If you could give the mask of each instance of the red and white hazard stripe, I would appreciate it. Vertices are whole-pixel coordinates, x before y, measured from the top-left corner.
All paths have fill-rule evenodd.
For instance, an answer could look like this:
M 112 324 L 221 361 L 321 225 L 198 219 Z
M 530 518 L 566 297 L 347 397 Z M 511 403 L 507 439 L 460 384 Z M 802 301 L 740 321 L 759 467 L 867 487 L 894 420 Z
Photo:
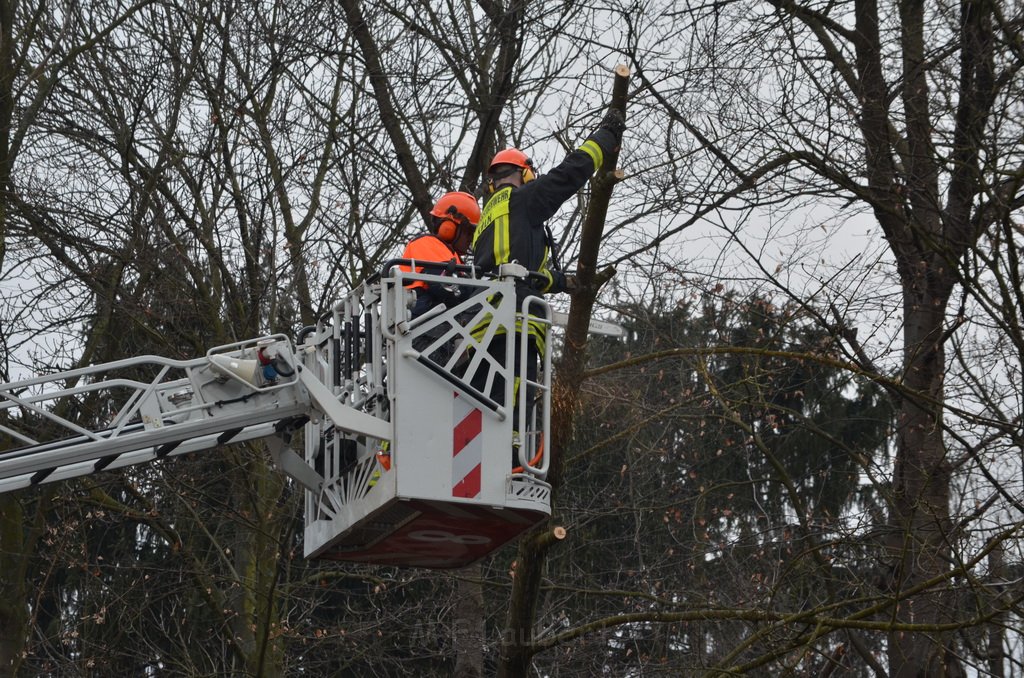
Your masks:
M 456 392 L 453 413 L 453 451 L 452 474 L 452 497 L 472 498 L 478 496 L 481 489 L 481 470 L 483 451 L 482 422 L 482 412 L 464 399 L 460 399 Z

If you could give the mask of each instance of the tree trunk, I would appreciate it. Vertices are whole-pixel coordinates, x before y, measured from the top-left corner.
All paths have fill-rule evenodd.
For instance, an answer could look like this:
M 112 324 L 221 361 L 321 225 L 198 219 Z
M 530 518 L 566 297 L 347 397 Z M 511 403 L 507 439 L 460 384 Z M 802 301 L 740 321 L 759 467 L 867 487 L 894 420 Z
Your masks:
M 279 473 L 267 465 L 263 458 L 251 451 L 238 453 L 249 457 L 232 474 L 231 492 L 234 498 L 233 505 L 240 507 L 242 517 L 252 522 L 250 529 L 236 529 L 234 536 L 234 567 L 239 577 L 228 598 L 231 609 L 231 628 L 235 643 L 248 674 L 268 678 L 283 675 L 284 654 L 280 631 L 282 627 L 279 581 L 280 550 L 283 522 L 289 519 L 281 514 L 289 510 L 289 505 L 278 506 L 284 483 Z
M 1006 653 L 1005 648 L 1005 625 L 1007 621 L 1005 612 L 999 611 L 993 617 L 988 627 L 987 648 L 987 667 L 991 678 L 1004 678 Z M 988 559 L 990 577 L 995 582 L 1002 582 L 1005 578 L 1005 546 L 1003 542 L 999 542 L 991 552 Z M 1000 598 L 997 598 L 991 603 L 1000 609 L 1006 602 Z
M 951 286 L 941 273 L 941 264 L 922 260 L 903 269 L 904 325 L 904 383 L 906 394 L 902 400 L 897 427 L 897 453 L 894 472 L 891 523 L 894 570 L 892 580 L 892 594 L 898 598 L 896 620 L 907 623 L 936 624 L 952 620 L 956 613 L 948 584 L 931 585 L 921 593 L 907 593 L 949 570 L 951 533 L 949 506 L 951 469 L 944 445 L 942 420 L 944 391 L 945 357 L 943 342 L 944 316 Z M 959 676 L 963 673 L 949 646 L 952 641 L 948 633 L 910 633 L 898 631 L 889 635 L 890 675 L 894 678 Z
M 609 202 L 613 188 L 621 176 L 615 169 L 618 159 L 618 151 L 605 156 L 605 166 L 592 180 L 592 195 L 582 229 L 580 255 L 578 261 L 578 277 L 582 289 L 575 294 L 571 305 L 563 355 L 559 363 L 559 371 L 552 388 L 551 451 L 552 458 L 548 479 L 556 492 L 561 478 L 562 453 L 571 439 L 586 357 L 587 331 L 598 289 L 608 277 L 597 272 L 597 259 Z M 520 542 L 506 626 L 502 637 L 498 677 L 516 678 L 527 675 L 534 651 L 533 646 L 537 606 L 548 547 L 565 536 L 564 531 L 549 520 Z M 625 112 L 627 87 L 630 73 L 627 66 L 616 66 L 611 105 Z
M 485 627 L 482 584 L 482 573 L 479 564 L 475 564 L 461 571 L 462 578 L 458 581 L 455 615 L 454 642 L 456 658 L 454 678 L 480 678 L 484 676 L 483 649 L 485 638 Z
M 0 0 L 0 273 L 4 270 L 9 209 L 8 195 L 13 161 L 10 148 L 10 134 L 15 102 L 13 89 L 16 68 L 13 62 L 14 47 L 12 40 L 15 2 L 11 0 Z
M 429 223 L 429 215 L 432 205 L 430 194 L 411 148 L 404 133 L 400 114 L 396 108 L 388 82 L 388 76 L 381 61 L 380 51 L 372 30 L 367 21 L 360 0 L 342 0 L 341 5 L 348 24 L 353 33 L 365 63 L 383 126 L 394 147 L 397 161 L 402 170 L 413 204 L 425 223 Z
M 26 646 L 29 619 L 28 594 L 25 573 L 25 564 L 27 557 L 23 522 L 25 517 L 18 495 L 4 494 L 0 496 L 0 675 L 13 676 L 17 674 Z
M 48 488 L 40 491 L 37 499 L 27 503 L 23 496 L 27 493 L 0 494 L 0 676 L 17 676 L 19 667 L 27 653 L 31 626 L 30 602 L 33 598 L 33 579 L 29 575 L 38 545 L 47 528 L 45 520 L 49 510 L 54 489 Z

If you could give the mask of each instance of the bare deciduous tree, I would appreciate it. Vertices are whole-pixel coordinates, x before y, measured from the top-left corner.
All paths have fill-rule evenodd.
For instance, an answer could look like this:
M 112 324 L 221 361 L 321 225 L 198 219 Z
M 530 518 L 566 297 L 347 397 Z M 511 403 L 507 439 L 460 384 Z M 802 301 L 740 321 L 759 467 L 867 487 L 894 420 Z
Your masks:
M 634 84 L 615 93 L 630 111 L 619 176 L 602 176 L 554 221 L 562 264 L 587 282 L 563 336 L 553 479 L 558 487 L 555 523 L 570 528 L 566 540 L 552 539 L 551 526 L 455 576 L 300 562 L 295 489 L 278 476 L 256 445 L 95 478 L 52 490 L 3 497 L 1 660 L 42 674 L 146 666 L 151 673 L 415 673 L 593 675 L 601 671 L 815 673 L 960 675 L 968 663 L 1011 674 L 1019 589 L 1021 316 L 1020 11 L 1009 4 L 731 3 L 702 6 L 482 2 L 478 4 L 310 0 L 298 4 L 233 2 L 66 6 L 11 1 L 0 6 L 0 268 L 4 378 L 151 351 L 185 358 L 231 340 L 306 326 L 345 289 L 393 257 L 443 190 L 475 190 L 487 159 L 501 145 L 523 146 L 543 170 L 580 142 L 608 103 L 613 66 L 627 56 Z M 600 309 L 614 309 L 635 334 L 621 347 L 587 341 L 583 327 Z M 882 240 L 840 260 L 827 236 L 856 224 Z M 888 444 L 877 442 L 890 405 L 896 413 Z M 102 413 L 83 407 L 84 425 Z

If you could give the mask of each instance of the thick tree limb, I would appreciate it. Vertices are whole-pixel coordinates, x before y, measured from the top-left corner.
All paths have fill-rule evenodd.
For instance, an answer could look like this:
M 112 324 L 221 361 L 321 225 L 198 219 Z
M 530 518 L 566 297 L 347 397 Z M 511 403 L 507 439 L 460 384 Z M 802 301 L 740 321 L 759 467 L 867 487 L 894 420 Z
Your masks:
M 382 64 L 378 47 L 363 13 L 360 0 L 341 0 L 341 5 L 345 13 L 347 22 L 355 37 L 369 75 L 374 97 L 379 109 L 381 120 L 394 147 L 399 165 L 406 180 L 414 205 L 426 224 L 429 220 L 429 213 L 433 203 L 429 192 L 409 145 L 406 140 L 400 118 L 393 103 L 388 83 L 388 77 Z

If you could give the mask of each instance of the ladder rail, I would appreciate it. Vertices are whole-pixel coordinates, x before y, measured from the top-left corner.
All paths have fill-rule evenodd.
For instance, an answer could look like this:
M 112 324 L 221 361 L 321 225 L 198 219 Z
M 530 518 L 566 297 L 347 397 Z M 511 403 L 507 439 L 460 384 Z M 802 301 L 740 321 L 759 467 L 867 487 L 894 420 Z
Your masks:
M 41 458 L 30 464 L 28 470 L 13 472 L 6 459 L 0 462 L 0 468 L 6 466 L 7 470 L 0 474 L 0 493 L 11 491 L 37 485 L 76 478 L 102 471 L 108 471 L 185 454 L 209 450 L 224 444 L 221 430 L 202 436 L 193 438 L 176 445 L 163 447 L 156 445 L 139 447 L 136 440 L 131 448 L 125 452 L 99 454 L 92 452 L 83 453 L 84 459 L 60 464 L 55 466 Z M 237 443 L 266 438 L 276 433 L 277 421 L 248 426 L 237 433 L 229 442 Z M 45 449 L 28 453 L 35 455 L 44 455 Z
M 93 432 L 69 420 L 53 411 L 42 408 L 39 404 L 85 394 L 120 388 L 132 389 L 132 394 L 114 416 L 111 422 L 117 428 L 124 427 L 130 421 L 130 417 L 137 411 L 146 395 L 153 391 L 167 371 L 166 366 L 152 382 L 147 383 L 136 380 L 119 378 L 88 383 L 35 394 L 24 398 L 14 395 L 14 391 L 24 390 L 28 381 L 9 384 L 9 388 L 0 391 L 0 411 L 11 409 L 18 407 L 36 414 L 46 420 L 72 432 L 97 439 Z M 44 441 L 38 441 L 0 424 L 0 429 L 27 444 L 37 444 Z M 65 379 L 65 374 L 51 376 L 48 381 L 44 378 L 29 380 L 35 385 L 43 385 L 50 382 Z M 97 365 L 88 374 L 98 374 L 103 372 L 108 365 Z M 177 382 L 165 383 L 167 387 L 188 385 L 185 379 Z
M 57 373 L 44 375 L 8 383 L 0 384 L 0 395 L 15 389 L 22 389 L 59 381 L 72 381 L 102 372 L 137 367 L 142 365 L 151 364 L 159 365 L 168 368 L 178 368 L 185 369 L 189 367 L 201 365 L 206 363 L 206 359 L 201 357 L 184 360 L 173 359 L 155 355 L 147 354 L 100 364 L 83 367 Z
M 286 407 L 275 404 L 265 407 L 254 407 L 232 414 L 185 422 L 155 429 L 110 430 L 110 435 L 92 433 L 76 438 L 53 441 L 49 443 L 0 453 L 0 479 L 55 467 L 114 456 L 137 450 L 170 446 L 176 447 L 188 440 L 210 436 L 219 438 L 219 444 L 235 442 L 240 432 L 251 426 L 269 423 L 275 424 L 283 419 L 306 414 L 309 406 L 304 400 L 296 399 Z
M 550 459 L 549 443 L 544 439 L 550 429 L 551 403 L 551 350 L 547 343 L 551 340 L 552 312 L 551 305 L 539 296 L 528 296 L 523 302 L 520 316 L 521 324 L 516 338 L 520 343 L 518 373 L 521 377 L 517 397 L 520 404 L 516 425 L 523 436 L 523 444 L 516 453 L 524 456 L 518 461 L 525 472 L 542 479 L 546 478 L 549 469 Z M 542 325 L 546 334 L 546 349 L 540 357 L 542 364 L 538 366 L 539 372 L 537 381 L 528 380 L 529 343 L 533 340 L 530 333 L 530 323 Z M 537 388 L 540 394 L 540 428 L 530 434 L 528 418 L 536 422 L 538 413 L 531 410 L 530 393 L 532 388 Z M 535 466 L 531 462 L 539 442 L 533 438 L 539 438 L 543 449 L 539 465 Z
M 280 334 L 213 348 L 203 357 L 185 361 L 143 356 L 0 385 L 0 413 L 7 413 L 0 431 L 25 446 L 0 453 L 0 491 L 64 479 L 220 445 L 282 434 L 289 421 L 300 423 L 319 412 L 333 417 L 345 416 L 345 423 L 358 429 L 371 428 L 377 434 L 388 430 L 370 415 L 354 416 L 334 400 L 330 392 L 317 381 L 299 373 L 289 341 Z M 73 399 L 95 394 L 101 412 L 113 411 L 103 428 L 92 428 L 72 420 L 67 411 L 81 405 Z M 283 373 L 267 381 L 259 377 L 258 351 L 271 348 Z M 120 376 L 118 371 L 143 369 L 156 365 L 156 373 L 149 382 Z M 19 431 L 17 424 L 49 427 L 49 439 Z M 184 370 L 185 377 L 167 380 L 170 370 Z M 74 386 L 65 385 L 74 380 L 82 380 Z
M 111 419 L 110 426 L 102 431 L 124 429 L 150 399 L 162 393 L 187 390 L 193 404 L 159 412 L 162 416 L 159 421 L 152 420 L 145 423 L 151 426 L 162 426 L 168 418 L 180 419 L 183 415 L 217 406 L 217 401 L 205 399 L 195 369 L 210 366 L 207 358 L 199 358 L 192 361 L 179 361 L 186 372 L 186 377 L 170 381 L 162 381 L 172 366 L 166 364 L 150 382 L 122 378 L 106 379 L 39 393 L 24 398 L 13 394 L 29 385 L 36 386 L 67 379 L 67 373 L 0 385 L 5 387 L 0 392 L 0 411 L 19 407 L 35 414 L 67 431 L 96 440 L 108 438 L 80 425 L 53 411 L 40 407 L 41 403 L 56 402 L 73 396 L 106 391 L 118 388 L 126 388 L 132 391 Z M 116 369 L 146 365 L 151 361 L 130 359 L 86 368 L 84 374 L 92 376 Z M 41 444 L 46 441 L 35 440 L 0 423 L 0 430 L 30 445 Z M 286 387 L 296 383 L 296 378 L 279 384 L 259 388 L 264 392 Z

